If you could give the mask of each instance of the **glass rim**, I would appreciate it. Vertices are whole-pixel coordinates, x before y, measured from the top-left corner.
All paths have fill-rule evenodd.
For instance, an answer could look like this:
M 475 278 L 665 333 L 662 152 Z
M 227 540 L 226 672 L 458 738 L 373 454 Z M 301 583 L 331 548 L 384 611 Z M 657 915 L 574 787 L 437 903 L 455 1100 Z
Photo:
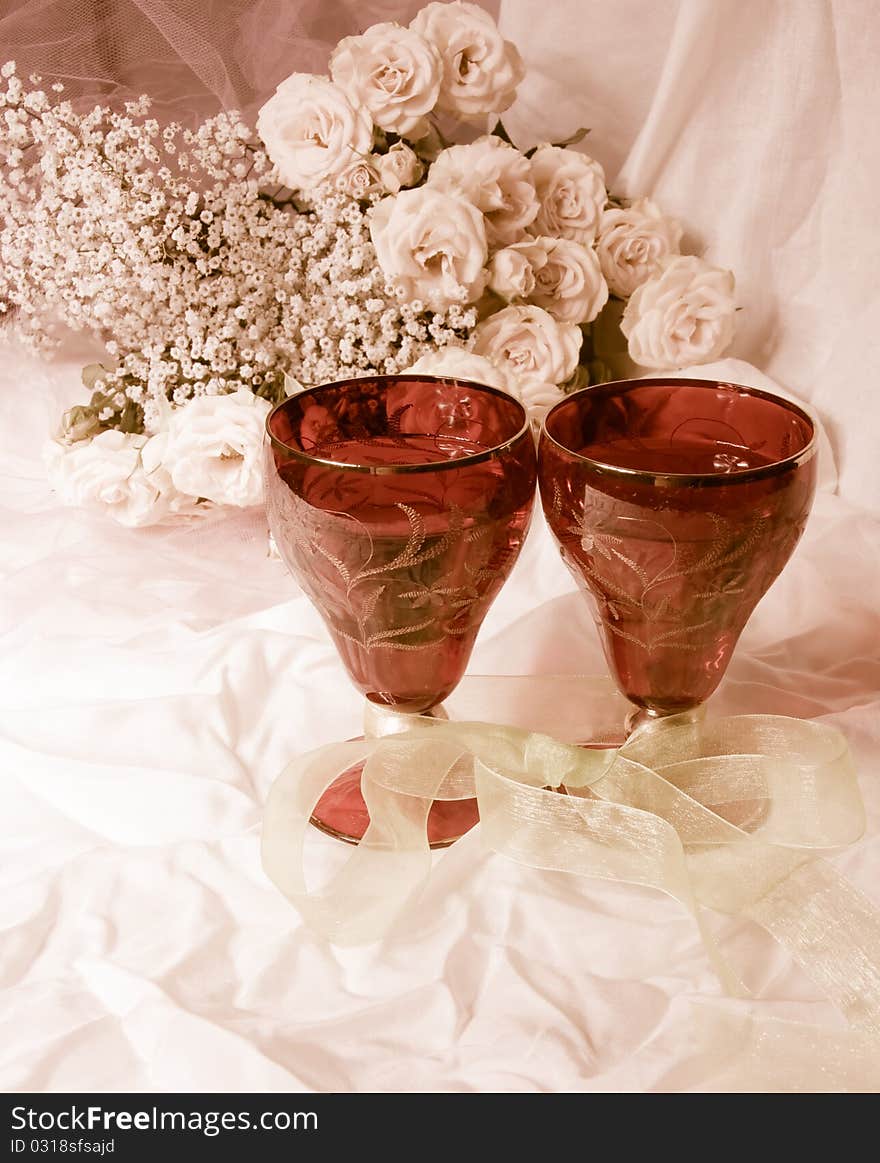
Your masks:
M 818 432 L 817 423 L 806 408 L 774 393 L 725 380 L 656 376 L 651 377 L 617 380 L 586 387 L 568 395 L 558 402 L 545 414 L 541 427 L 541 436 L 569 456 L 591 467 L 598 475 L 619 477 L 628 480 L 660 485 L 679 486 L 715 486 L 745 482 L 773 476 L 806 463 L 814 457 L 818 449 Z M 797 415 L 809 424 L 810 438 L 802 449 L 788 456 L 760 466 L 715 473 L 682 473 L 660 472 L 616 465 L 587 456 L 568 448 L 550 433 L 547 426 L 553 415 L 582 394 L 613 389 L 629 390 L 641 386 L 665 386 L 674 387 L 680 385 L 702 388 L 725 388 L 763 399 Z
M 379 374 L 348 378 L 312 386 L 285 398 L 272 408 L 265 421 L 265 431 L 273 447 L 296 459 L 306 463 L 351 472 L 357 472 L 374 475 L 390 475 L 401 473 L 439 472 L 485 461 L 503 453 L 521 441 L 524 435 L 531 438 L 531 423 L 527 412 L 521 401 L 506 391 L 465 377 L 443 376 L 415 373 Z M 454 386 L 466 385 L 514 404 L 522 416 L 522 423 L 514 435 L 504 441 L 475 453 L 445 460 L 404 464 L 367 465 L 335 460 L 315 455 L 293 446 L 278 438 L 271 430 L 270 425 L 275 415 L 293 401 L 331 389 L 368 381 L 388 384 L 400 382 L 443 384 Z

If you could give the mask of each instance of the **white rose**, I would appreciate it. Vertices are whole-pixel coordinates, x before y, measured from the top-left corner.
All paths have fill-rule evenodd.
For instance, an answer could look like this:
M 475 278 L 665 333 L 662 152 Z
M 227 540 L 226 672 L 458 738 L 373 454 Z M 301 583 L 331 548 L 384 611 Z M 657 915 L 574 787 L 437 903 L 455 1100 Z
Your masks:
M 473 381 L 510 392 L 512 388 L 511 377 L 485 357 L 458 346 L 448 346 L 424 355 L 401 374 L 421 374 Z
M 529 377 L 517 377 L 518 389 L 515 393 L 525 407 L 530 419 L 535 427 L 539 426 L 544 416 L 564 395 L 561 389 L 554 384 L 548 383 Z
M 435 307 L 472 301 L 479 297 L 485 281 L 483 268 L 488 255 L 483 216 L 468 202 L 426 187 L 421 187 L 381 200 L 371 215 L 370 232 L 380 266 L 387 279 L 401 288 L 407 300 L 420 299 Z
M 503 390 L 522 402 L 530 419 L 537 424 L 546 412 L 564 394 L 553 384 L 544 383 L 533 376 L 516 373 L 509 365 L 505 367 L 493 363 L 487 358 L 461 347 L 449 346 L 423 356 L 403 373 L 443 376 L 455 379 L 469 380 Z
M 537 215 L 539 207 L 529 161 L 517 150 L 494 135 L 487 135 L 470 144 L 453 146 L 442 151 L 430 168 L 427 183 L 430 187 L 462 197 L 478 208 L 485 216 L 487 237 L 490 247 L 503 247 L 520 240 Z
M 163 477 L 151 474 L 144 467 L 140 454 L 149 440 L 145 435 L 126 434 L 113 429 L 101 432 L 90 440 L 77 442 L 71 445 L 51 444 L 45 453 L 49 483 L 65 505 L 100 509 L 122 525 L 134 527 L 159 523 L 171 511 Z
M 592 322 L 608 300 L 608 287 L 603 276 L 596 253 L 592 248 L 570 240 L 542 237 L 535 240 L 534 248 L 544 253 L 545 261 L 536 267 L 534 288 L 527 297 L 529 301 L 543 308 L 561 322 L 574 323 Z
M 546 263 L 547 255 L 533 238 L 526 242 L 517 243 L 498 251 L 493 255 L 488 267 L 488 284 L 491 290 L 501 297 L 510 301 L 516 299 L 527 299 L 535 289 L 536 273 Z
M 337 189 L 351 197 L 360 200 L 367 199 L 371 194 L 380 192 L 381 186 L 378 173 L 370 161 L 363 159 L 356 159 L 336 177 L 335 184 Z
M 165 466 L 164 457 L 167 440 L 167 431 L 163 429 L 149 438 L 141 450 L 141 462 L 151 481 L 155 483 L 160 490 L 167 509 L 167 519 L 200 516 L 216 507 L 213 502 L 203 497 L 191 495 L 180 490 L 176 487 Z
M 398 142 L 391 146 L 387 153 L 376 157 L 374 162 L 384 189 L 396 195 L 402 188 L 416 185 L 423 173 L 423 166 L 416 154 L 405 142 Z
M 678 252 L 682 231 L 681 226 L 673 219 L 664 216 L 656 205 L 647 198 L 635 200 L 628 208 L 613 208 L 603 212 L 600 222 L 597 251 L 603 273 L 613 294 L 626 299 L 656 271 L 660 258 Z
M 720 357 L 733 338 L 735 327 L 734 276 L 730 271 L 714 267 L 694 256 L 668 256 L 660 260 L 658 272 L 636 289 L 626 306 L 621 322 L 621 330 L 627 338 L 630 357 L 640 366 L 658 369 L 673 369 L 710 362 Z
M 607 197 L 603 168 L 596 161 L 578 152 L 544 144 L 536 151 L 531 160 L 531 170 L 540 205 L 533 227 L 534 234 L 569 239 L 586 244 L 592 243 L 596 236 Z
M 573 324 L 557 322 L 549 313 L 537 306 L 509 306 L 486 319 L 475 329 L 473 347 L 474 351 L 485 356 L 508 372 L 542 384 L 560 385 L 569 379 L 577 367 L 582 338 L 579 328 Z
M 372 124 L 367 110 L 353 106 L 344 92 L 326 77 L 296 73 L 281 83 L 274 94 L 258 112 L 257 131 L 283 182 L 292 189 L 305 189 L 338 176 L 358 157 L 369 153 L 372 142 Z
M 355 106 L 364 106 L 377 126 L 401 135 L 420 134 L 425 130 L 425 115 L 433 110 L 437 102 L 443 69 L 441 58 L 436 48 L 415 31 L 393 23 L 381 23 L 370 27 L 363 35 L 342 39 L 330 57 L 330 71 L 334 82 L 345 91 Z
M 442 60 L 443 71 L 438 104 L 439 109 L 466 117 L 503 112 L 513 103 L 517 86 L 526 74 L 519 52 L 512 43 L 504 40 L 491 16 L 477 5 L 457 0 L 453 3 L 432 2 L 419 12 L 409 26 L 437 48 Z
M 259 504 L 263 497 L 261 462 L 265 418 L 270 410 L 269 403 L 243 388 L 229 394 L 216 396 L 200 396 L 172 412 L 160 444 L 158 437 L 155 452 L 179 492 L 218 503 L 242 507 Z

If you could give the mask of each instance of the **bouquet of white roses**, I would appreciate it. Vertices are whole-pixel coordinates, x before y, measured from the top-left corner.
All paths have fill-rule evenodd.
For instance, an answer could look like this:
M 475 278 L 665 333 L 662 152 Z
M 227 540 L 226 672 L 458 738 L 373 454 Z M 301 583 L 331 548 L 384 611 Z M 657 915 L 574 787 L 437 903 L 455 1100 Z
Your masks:
M 656 370 L 707 362 L 721 355 L 734 334 L 733 275 L 678 252 L 682 229 L 645 197 L 628 203 L 610 197 L 600 164 L 573 148 L 586 132 L 524 152 L 513 146 L 498 117 L 512 104 L 524 71 L 519 53 L 476 4 L 430 2 L 407 27 L 385 22 L 340 42 L 330 56 L 328 76 L 292 74 L 260 110 L 255 133 L 232 111 L 190 129 L 154 120 L 146 96 L 118 111 L 99 106 L 83 115 L 37 86 L 27 90 L 9 62 L 0 87 L 0 307 L 35 346 L 53 342 L 63 327 L 89 331 L 104 344 L 107 356 L 82 374 L 92 398 L 65 415 L 50 461 L 51 478 L 66 502 L 100 506 L 127 525 L 148 524 L 195 514 L 217 504 L 248 505 L 261 501 L 259 454 L 263 420 L 271 404 L 301 386 L 360 375 L 415 370 L 487 382 L 518 395 L 536 418 L 564 392 L 614 375 L 607 363 L 608 334 L 620 336 L 635 364 Z

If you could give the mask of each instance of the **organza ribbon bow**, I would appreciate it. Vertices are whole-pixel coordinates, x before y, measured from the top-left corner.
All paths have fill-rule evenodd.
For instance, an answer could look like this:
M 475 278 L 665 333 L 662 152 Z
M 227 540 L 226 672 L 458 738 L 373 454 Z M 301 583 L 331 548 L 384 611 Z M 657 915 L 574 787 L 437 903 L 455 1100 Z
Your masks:
M 647 886 L 671 895 L 693 914 L 712 962 L 728 992 L 741 996 L 745 991 L 704 926 L 704 907 L 757 921 L 782 944 L 856 1029 L 871 1035 L 865 1043 L 880 1051 L 880 913 L 819 854 L 851 844 L 861 836 L 866 822 L 850 751 L 841 732 L 822 723 L 762 714 L 719 719 L 672 717 L 646 726 L 619 747 L 582 747 L 568 741 L 587 730 L 601 738 L 620 717 L 620 698 L 605 679 L 528 677 L 464 681 L 464 710 L 490 699 L 512 718 L 527 706 L 531 729 L 477 721 L 444 722 L 370 708 L 365 739 L 327 746 L 294 760 L 274 783 L 265 811 L 262 858 L 267 873 L 313 928 L 341 945 L 381 938 L 429 877 L 432 863 L 425 827 L 432 800 L 477 797 L 483 843 L 520 864 Z M 317 893 L 307 890 L 303 869 L 303 843 L 311 812 L 323 792 L 341 771 L 366 759 L 361 787 L 372 819 L 367 833 L 333 881 Z

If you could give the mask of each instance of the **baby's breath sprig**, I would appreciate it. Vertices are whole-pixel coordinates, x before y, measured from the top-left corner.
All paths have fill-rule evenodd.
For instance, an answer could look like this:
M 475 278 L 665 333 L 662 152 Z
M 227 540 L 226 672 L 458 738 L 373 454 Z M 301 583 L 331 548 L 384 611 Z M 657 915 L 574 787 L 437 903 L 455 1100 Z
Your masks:
M 67 329 L 89 332 L 105 344 L 107 358 L 83 375 L 92 399 L 68 413 L 64 427 L 67 440 L 90 438 L 103 429 L 150 433 L 159 429 L 169 406 L 246 387 L 272 403 L 283 396 L 285 382 L 317 383 L 373 372 L 399 372 L 436 347 L 466 341 L 477 320 L 473 309 L 426 310 L 422 303 L 405 303 L 378 268 L 368 226 L 369 199 L 360 202 L 328 185 L 309 192 L 307 203 L 278 186 L 269 157 L 236 111 L 221 113 L 192 130 L 153 119 L 148 97 L 128 103 L 122 112 L 99 106 L 79 114 L 54 84 L 47 95 L 36 76 L 28 90 L 9 61 L 0 73 L 0 308 L 33 347 L 51 347 Z

